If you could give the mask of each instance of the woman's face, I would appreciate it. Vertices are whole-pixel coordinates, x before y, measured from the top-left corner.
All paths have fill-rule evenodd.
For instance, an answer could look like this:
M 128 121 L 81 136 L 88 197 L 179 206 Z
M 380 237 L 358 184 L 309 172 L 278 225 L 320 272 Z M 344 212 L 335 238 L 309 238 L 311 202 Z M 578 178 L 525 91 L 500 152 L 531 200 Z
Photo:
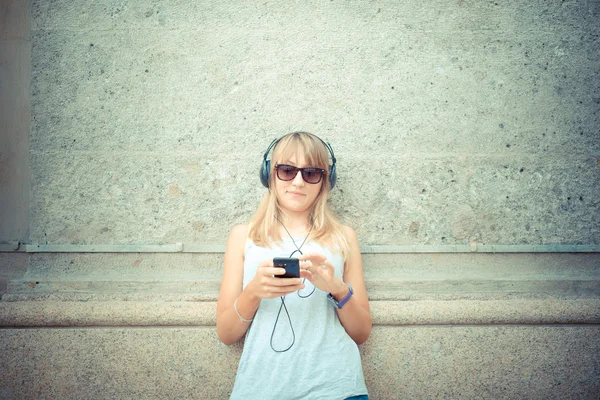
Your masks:
M 293 179 L 289 181 L 283 181 L 277 177 L 277 171 L 274 169 L 275 189 L 276 195 L 280 206 L 285 210 L 289 212 L 300 213 L 308 211 L 311 209 L 320 192 L 324 177 L 319 183 L 315 184 L 306 183 L 303 179 L 300 170 Z M 303 151 L 298 150 L 287 159 L 283 160 L 277 160 L 277 164 L 286 164 L 300 168 L 307 167 L 316 167 L 313 165 L 308 165 L 305 158 Z

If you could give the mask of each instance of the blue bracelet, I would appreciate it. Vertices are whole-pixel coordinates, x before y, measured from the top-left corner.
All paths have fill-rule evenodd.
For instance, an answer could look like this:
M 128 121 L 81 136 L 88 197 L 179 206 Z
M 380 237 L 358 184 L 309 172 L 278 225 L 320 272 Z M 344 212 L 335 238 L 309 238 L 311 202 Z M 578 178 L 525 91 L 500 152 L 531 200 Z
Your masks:
M 337 307 L 335 308 L 340 309 L 349 301 L 353 294 L 353 290 L 351 285 L 350 284 L 346 282 L 347 287 L 348 285 L 349 291 L 345 297 L 338 302 L 332 295 L 330 292 L 327 296 L 327 298 Z

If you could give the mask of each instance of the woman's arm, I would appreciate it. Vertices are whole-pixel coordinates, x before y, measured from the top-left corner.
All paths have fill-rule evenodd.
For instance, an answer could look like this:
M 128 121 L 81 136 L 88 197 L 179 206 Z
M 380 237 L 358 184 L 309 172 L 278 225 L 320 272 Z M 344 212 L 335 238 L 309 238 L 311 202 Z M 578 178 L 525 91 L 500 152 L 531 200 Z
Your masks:
M 239 314 L 248 320 L 252 319 L 261 299 L 255 299 L 250 296 L 242 294 L 244 258 L 244 250 L 248 229 L 248 225 L 238 225 L 233 228 L 228 239 L 224 260 L 224 268 L 222 281 L 217 304 L 217 319 L 216 323 L 218 336 L 221 341 L 228 345 L 235 343 L 244 336 L 250 324 L 242 321 L 235 312 L 233 305 L 236 298 L 238 298 L 236 304 Z
M 371 331 L 372 323 L 369 305 L 364 280 L 361 255 L 356 235 L 351 228 L 344 226 L 345 233 L 349 246 L 349 253 L 346 259 L 343 280 L 335 277 L 333 264 L 327 260 L 323 254 L 305 254 L 299 257 L 300 260 L 306 260 L 311 262 L 300 266 L 307 271 L 309 280 L 318 288 L 329 293 L 338 301 L 342 300 L 348 293 L 349 289 L 345 282 L 350 283 L 353 289 L 353 295 L 341 309 L 337 309 L 338 316 L 347 333 L 356 343 L 360 344 L 366 341 Z
M 344 305 L 342 309 L 337 309 L 338 316 L 347 333 L 358 344 L 364 343 L 370 335 L 372 324 L 370 309 L 364 279 L 362 261 L 358 240 L 354 231 L 351 227 L 344 226 L 345 231 L 349 246 L 350 251 L 346 260 L 344 271 L 344 282 L 350 283 L 353 289 L 353 294 L 349 301 Z M 332 292 L 332 296 L 338 301 L 342 300 L 347 294 L 349 290 L 345 283 L 338 292 Z
M 243 290 L 244 260 L 244 252 L 248 229 L 248 225 L 238 225 L 233 228 L 228 239 L 224 260 L 224 271 L 217 306 L 217 333 L 220 340 L 227 345 L 233 344 L 244 336 L 260 304 L 261 299 L 279 297 L 304 288 L 301 278 L 275 278 L 274 275 L 285 273 L 285 269 L 273 267 L 272 260 L 266 260 L 260 263 L 255 276 Z M 234 306 L 234 301 L 237 308 L 237 314 Z

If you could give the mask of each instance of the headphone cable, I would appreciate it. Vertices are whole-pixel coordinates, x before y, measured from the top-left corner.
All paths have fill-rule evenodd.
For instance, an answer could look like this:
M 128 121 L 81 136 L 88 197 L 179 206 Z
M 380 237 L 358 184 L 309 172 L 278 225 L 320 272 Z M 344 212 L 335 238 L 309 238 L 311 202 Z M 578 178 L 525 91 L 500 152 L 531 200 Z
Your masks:
M 289 312 L 285 303 L 285 297 L 281 296 L 281 303 L 274 325 L 271 335 L 270 341 L 270 345 L 272 350 L 279 353 L 288 351 L 295 343 L 295 334 L 293 326 Z M 273 340 L 276 328 L 282 309 L 284 309 L 289 321 L 290 326 L 292 334 L 292 341 L 290 345 L 286 348 L 282 350 L 278 350 L 274 348 L 273 344 Z M 281 220 L 274 214 L 275 219 L 281 224 L 293 243 L 296 248 L 290 255 L 289 258 L 290 258 L 297 252 L 303 255 L 301 249 L 305 243 L 313 229 L 312 216 L 311 217 L 311 227 L 308 233 L 304 239 L 300 246 L 297 246 L 294 239 Z M 296 292 L 300 298 L 307 298 L 313 294 L 316 288 L 313 285 L 313 290 L 309 294 L 305 296 L 301 295 L 299 291 Z M 302 283 L 305 283 L 306 279 L 304 277 Z

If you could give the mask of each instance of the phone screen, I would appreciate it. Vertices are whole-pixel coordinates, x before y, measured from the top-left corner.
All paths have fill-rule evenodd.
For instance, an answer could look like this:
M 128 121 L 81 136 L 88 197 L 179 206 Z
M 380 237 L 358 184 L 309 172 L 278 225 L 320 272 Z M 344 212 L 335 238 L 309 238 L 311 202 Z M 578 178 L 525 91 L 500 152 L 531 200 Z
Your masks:
M 285 268 L 286 272 L 282 275 L 274 275 L 275 277 L 282 278 L 296 278 L 300 277 L 299 259 L 295 258 L 287 258 L 277 257 L 273 259 L 274 267 Z

